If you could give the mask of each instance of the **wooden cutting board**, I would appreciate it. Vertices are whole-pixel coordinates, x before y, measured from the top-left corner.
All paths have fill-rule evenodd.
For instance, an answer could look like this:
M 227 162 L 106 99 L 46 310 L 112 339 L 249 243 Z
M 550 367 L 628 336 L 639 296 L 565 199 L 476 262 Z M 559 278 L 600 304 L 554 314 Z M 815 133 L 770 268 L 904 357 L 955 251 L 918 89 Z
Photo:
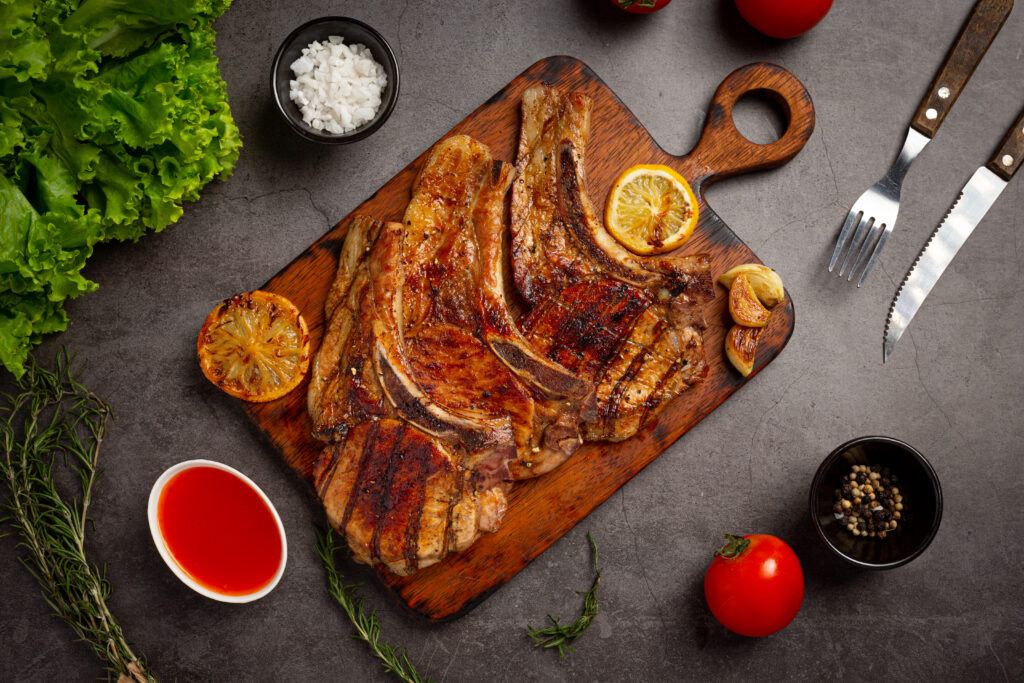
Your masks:
M 744 66 L 728 76 L 714 93 L 701 139 L 690 153 L 679 158 L 662 150 L 639 121 L 592 70 L 576 59 L 559 55 L 535 63 L 446 134 L 468 134 L 489 145 L 495 158 L 514 161 L 518 136 L 521 95 L 526 88 L 542 81 L 585 92 L 594 99 L 590 140 L 585 161 L 589 195 L 597 207 L 602 207 L 612 182 L 625 168 L 638 163 L 662 163 L 677 170 L 690 182 L 699 199 L 699 224 L 683 252 L 710 252 L 715 276 L 740 263 L 760 261 L 706 203 L 703 192 L 713 182 L 742 172 L 771 168 L 787 162 L 801 150 L 814 128 L 814 108 L 807 92 L 796 76 L 776 65 L 761 63 Z M 704 337 L 710 369 L 706 380 L 675 399 L 635 437 L 621 443 L 586 443 L 564 465 L 538 479 L 514 485 L 502 529 L 479 539 L 468 550 L 406 578 L 381 569 L 378 576 L 404 606 L 430 620 L 444 620 L 462 614 L 504 584 L 750 379 L 739 376 L 723 355 L 724 336 L 730 325 L 725 289 L 716 285 L 716 299 L 705 308 L 709 325 Z M 417 170 L 426 156 L 426 151 L 263 286 L 290 298 L 308 321 L 313 351 L 319 348 L 325 324 L 323 305 L 336 268 L 337 258 L 351 215 L 366 214 L 385 220 L 401 220 Z M 322 444 L 311 438 L 305 384 L 278 401 L 246 405 L 247 413 L 292 468 L 307 481 Z M 732 122 L 732 107 L 739 98 L 755 91 L 775 98 L 790 118 L 782 138 L 768 145 L 754 144 L 739 134 Z M 790 299 L 773 310 L 771 321 L 758 344 L 754 375 L 774 359 L 788 341 L 794 326 L 794 308 Z

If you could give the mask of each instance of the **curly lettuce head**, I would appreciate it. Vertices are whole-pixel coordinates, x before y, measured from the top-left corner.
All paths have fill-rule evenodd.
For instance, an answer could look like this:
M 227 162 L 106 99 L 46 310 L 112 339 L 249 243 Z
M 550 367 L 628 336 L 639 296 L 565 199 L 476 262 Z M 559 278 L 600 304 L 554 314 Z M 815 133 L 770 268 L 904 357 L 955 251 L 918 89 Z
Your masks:
M 20 377 L 28 352 L 46 334 L 63 330 L 68 325 L 62 302 L 97 288 L 80 273 L 96 243 L 111 240 L 136 240 L 148 231 L 159 231 L 182 216 L 182 202 L 197 200 L 200 188 L 215 178 L 227 178 L 237 159 L 241 142 L 227 102 L 227 95 L 214 52 L 213 20 L 229 6 L 227 0 L 0 0 L 0 363 Z

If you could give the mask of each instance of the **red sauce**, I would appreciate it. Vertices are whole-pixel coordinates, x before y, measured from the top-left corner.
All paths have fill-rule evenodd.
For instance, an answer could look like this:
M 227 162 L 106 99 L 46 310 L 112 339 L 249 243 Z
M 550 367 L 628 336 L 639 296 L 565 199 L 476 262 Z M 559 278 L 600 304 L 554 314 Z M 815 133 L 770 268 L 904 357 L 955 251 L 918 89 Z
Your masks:
M 159 498 L 157 516 L 167 550 L 184 573 L 209 590 L 228 596 L 247 595 L 258 591 L 271 582 L 282 561 L 282 541 L 273 513 L 256 490 L 231 472 L 211 467 L 199 466 L 183 470 L 170 479 L 164 487 Z

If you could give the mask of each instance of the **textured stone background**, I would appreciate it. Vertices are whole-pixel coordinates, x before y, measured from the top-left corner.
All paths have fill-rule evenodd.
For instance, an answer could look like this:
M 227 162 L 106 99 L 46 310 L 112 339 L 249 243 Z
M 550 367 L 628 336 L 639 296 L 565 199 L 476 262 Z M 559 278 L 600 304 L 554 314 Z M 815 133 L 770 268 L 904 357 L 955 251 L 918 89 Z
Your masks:
M 712 90 L 735 67 L 761 59 L 785 65 L 806 83 L 817 107 L 817 128 L 802 154 L 781 170 L 733 179 L 709 190 L 709 201 L 730 226 L 783 276 L 798 308 L 796 334 L 775 362 L 501 590 L 464 618 L 444 625 L 423 625 L 405 616 L 366 572 L 368 603 L 380 611 L 387 640 L 408 645 L 414 663 L 440 681 L 900 678 L 1010 680 L 1024 679 L 1024 601 L 1020 587 L 1024 509 L 1020 503 L 1024 314 L 1019 236 L 1024 228 L 1024 180 L 1012 183 L 939 283 L 887 366 L 880 359 L 884 318 L 897 283 L 974 168 L 984 163 L 1022 106 L 1024 9 L 1015 11 L 940 131 L 907 177 L 899 224 L 870 280 L 860 291 L 827 275 L 825 267 L 846 208 L 888 168 L 920 99 L 973 1 L 877 0 L 838 3 L 815 31 L 785 43 L 764 38 L 744 25 L 729 0 L 678 0 L 658 15 L 636 18 L 621 14 L 605 1 L 285 3 L 239 0 L 218 23 L 221 66 L 246 144 L 233 178 L 210 187 L 177 225 L 136 243 L 100 247 L 86 271 L 102 288 L 70 305 L 71 329 L 39 350 L 45 359 L 64 341 L 81 351 L 87 384 L 113 404 L 116 414 L 103 457 L 105 471 L 92 512 L 97 525 L 89 546 L 115 586 L 112 605 L 131 641 L 164 680 L 367 680 L 383 676 L 329 598 L 313 544 L 319 507 L 250 426 L 237 403 L 205 382 L 194 360 L 195 332 L 216 301 L 262 283 L 469 112 L 535 60 L 560 52 L 582 58 L 609 84 L 667 150 L 683 153 L 695 143 Z M 212 456 L 247 472 L 275 501 L 289 536 L 289 569 L 272 595 L 248 606 L 223 605 L 191 593 L 165 568 L 150 540 L 144 508 L 152 481 L 170 464 L 196 456 Z M 912 564 L 887 573 L 862 573 L 842 566 L 819 546 L 806 515 L 806 489 L 821 458 L 840 442 L 870 432 L 905 438 L 928 456 L 942 479 L 946 505 L 943 526 L 929 550 Z M 340 148 L 310 146 L 288 131 L 273 107 L 267 79 L 273 52 L 293 26 L 326 13 L 352 15 L 378 28 L 396 48 L 402 71 L 402 95 L 390 122 L 368 141 Z M 758 641 L 726 633 L 705 608 L 700 582 L 711 553 L 725 532 L 773 532 L 792 544 L 804 565 L 808 590 L 801 614 L 786 630 Z M 0 680 L 89 680 L 101 672 L 96 660 L 49 611 L 7 539 L 0 540 Z M 523 628 L 554 615 L 574 615 L 590 576 L 585 531 L 595 532 L 604 569 L 598 620 L 568 661 L 531 649 Z M 741 128 L 757 141 L 769 141 L 778 125 L 756 105 L 738 113 Z

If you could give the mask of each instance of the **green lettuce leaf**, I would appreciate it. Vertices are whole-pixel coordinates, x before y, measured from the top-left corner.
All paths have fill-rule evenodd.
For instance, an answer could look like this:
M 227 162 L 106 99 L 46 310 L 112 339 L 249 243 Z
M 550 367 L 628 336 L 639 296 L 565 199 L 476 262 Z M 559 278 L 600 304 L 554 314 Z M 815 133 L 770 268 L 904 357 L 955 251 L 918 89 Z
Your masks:
M 110 240 L 137 240 L 148 231 L 160 231 L 182 216 L 182 202 L 196 200 L 202 187 L 215 178 L 229 177 L 242 144 L 227 102 L 227 94 L 214 51 L 213 20 L 229 6 L 227 0 L 0 0 L 0 363 L 20 377 L 28 352 L 44 335 L 67 328 L 62 302 L 97 288 L 81 272 L 97 243 Z

